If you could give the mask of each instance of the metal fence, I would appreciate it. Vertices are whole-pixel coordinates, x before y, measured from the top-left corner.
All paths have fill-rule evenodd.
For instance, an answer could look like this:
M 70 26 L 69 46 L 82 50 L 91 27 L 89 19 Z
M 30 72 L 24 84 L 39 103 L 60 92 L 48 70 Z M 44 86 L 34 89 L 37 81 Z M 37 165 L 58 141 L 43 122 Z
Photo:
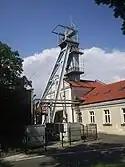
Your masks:
M 5 147 L 1 149 L 4 151 L 5 150 L 4 148 L 6 147 L 7 149 L 12 148 L 21 148 L 21 151 L 25 150 L 25 152 L 27 152 L 29 148 L 35 148 L 35 147 L 39 148 L 43 147 L 45 149 L 50 145 L 54 143 L 59 142 L 62 144 L 62 148 L 63 147 L 65 143 L 69 143 L 70 146 L 74 141 L 87 140 L 92 140 L 90 139 L 96 140 L 97 138 L 97 125 L 95 124 L 90 124 L 84 125 L 77 123 L 58 123 L 52 124 L 48 123 L 50 124 L 46 124 L 46 126 L 40 125 L 42 124 L 36 125 L 30 125 L 25 127 L 25 131 L 23 139 L 22 136 L 20 139 L 20 136 L 15 138 L 15 135 L 11 135 L 10 141 L 14 140 L 15 144 L 14 146 L 7 141 L 9 140 L 5 140 L 7 138 L 5 135 L 4 141 L 4 145 Z M 18 131 L 19 133 L 21 132 L 19 131 Z M 15 131 L 17 132 L 17 130 Z M 17 133 L 15 134 L 17 135 Z M 22 139 L 22 143 L 21 141 Z M 0 144 L 2 144 L 1 142 Z
M 53 142 L 60 141 L 62 144 L 63 147 L 63 144 L 67 142 L 71 145 L 72 142 L 76 141 L 85 140 L 83 141 L 88 140 L 96 140 L 98 136 L 97 135 L 97 125 L 95 124 L 90 124 L 84 125 L 76 123 L 59 123 L 55 124 L 48 124 L 46 127 L 46 145 L 52 144 Z
M 24 127 L 22 126 L 18 126 L 12 127 L 10 125 L 10 128 L 6 126 L 1 128 L 0 131 L 0 151 L 1 151 L 5 153 L 9 153 L 11 150 L 11 154 L 13 152 L 27 151 L 29 148 L 40 147 L 44 147 L 45 143 L 45 126 L 41 125 L 28 125 Z
M 38 147 L 36 146 L 41 147 L 39 146 L 43 147 L 45 144 L 45 126 L 40 124 L 36 125 L 30 125 L 26 127 L 26 133 L 24 143 L 24 145 L 25 143 L 27 148 Z
M 97 139 L 98 138 L 97 131 L 97 125 L 95 124 L 88 124 L 83 126 L 84 130 L 83 131 L 83 135 L 85 136 L 86 140 L 93 139 Z

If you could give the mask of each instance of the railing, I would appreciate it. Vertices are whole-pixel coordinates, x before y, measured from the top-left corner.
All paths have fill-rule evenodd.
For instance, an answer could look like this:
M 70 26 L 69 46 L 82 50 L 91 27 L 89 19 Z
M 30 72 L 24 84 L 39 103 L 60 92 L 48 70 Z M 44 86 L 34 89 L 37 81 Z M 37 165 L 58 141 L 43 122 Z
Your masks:
M 58 45 L 59 45 L 65 41 L 66 40 L 72 42 L 78 42 L 78 41 L 76 36 L 70 37 L 70 38 L 66 36 L 67 37 L 63 36 L 59 36 L 58 41 Z
M 84 68 L 82 67 L 73 67 L 69 68 L 66 72 L 66 74 L 73 72 L 77 72 L 84 73 Z
M 71 51 L 72 52 L 78 52 L 79 54 L 83 54 L 82 49 L 81 48 L 73 47 Z

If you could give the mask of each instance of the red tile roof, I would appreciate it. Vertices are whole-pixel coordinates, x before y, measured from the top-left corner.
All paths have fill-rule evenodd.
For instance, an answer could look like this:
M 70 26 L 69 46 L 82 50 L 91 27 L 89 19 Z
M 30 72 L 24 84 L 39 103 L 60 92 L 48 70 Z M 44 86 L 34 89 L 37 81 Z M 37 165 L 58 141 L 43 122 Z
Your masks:
M 82 101 L 83 99 L 83 104 L 88 104 L 101 102 L 115 100 L 121 99 L 125 99 L 125 80 L 122 81 L 110 84 L 100 86 L 95 88 L 86 95 L 85 96 L 80 98 Z
M 105 85 L 105 83 L 103 83 L 97 80 L 93 81 L 89 80 L 80 80 L 79 82 L 77 81 L 68 81 L 70 84 L 70 86 L 75 87 L 84 87 L 93 88 L 97 87 L 101 85 Z

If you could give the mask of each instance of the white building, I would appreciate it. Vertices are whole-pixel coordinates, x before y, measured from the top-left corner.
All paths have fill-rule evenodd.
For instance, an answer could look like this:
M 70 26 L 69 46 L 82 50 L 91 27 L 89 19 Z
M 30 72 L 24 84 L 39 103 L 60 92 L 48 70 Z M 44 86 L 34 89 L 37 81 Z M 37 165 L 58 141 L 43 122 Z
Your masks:
M 100 83 L 102 82 L 96 80 L 94 81 L 87 80 L 73 81 L 67 81 L 65 80 L 60 93 L 60 99 L 73 100 L 75 100 L 80 97 L 83 96 L 98 86 L 104 85 L 104 83 Z M 64 105 L 59 105 L 56 107 L 55 122 L 65 122 L 66 116 L 67 114 L 67 118 L 68 122 L 78 122 L 78 117 L 77 112 L 78 111 L 74 110 L 74 106 L 70 104 L 66 105 L 66 111 L 65 113 Z M 56 86 L 58 83 L 54 82 L 57 84 L 53 85 L 53 86 L 48 96 L 47 95 L 47 99 L 54 99 L 56 94 L 56 90 L 57 90 Z
M 76 99 L 80 100 L 80 104 L 76 107 L 76 106 L 69 104 L 71 105 L 66 106 L 66 113 L 63 105 L 59 105 L 56 107 L 55 122 L 66 122 L 66 115 L 67 117 L 68 122 L 79 122 L 83 124 L 83 125 L 90 124 L 97 124 L 97 130 L 100 138 L 108 137 L 109 136 L 113 138 L 113 141 L 125 141 L 125 81 L 122 81 L 110 84 L 106 84 L 101 82 L 97 80 L 93 81 L 89 80 L 71 81 L 67 81 L 65 80 L 61 90 L 60 97 L 60 99 L 64 99 L 64 94 L 66 100 L 76 100 Z M 54 99 L 55 97 L 56 92 L 57 88 L 56 87 L 57 82 L 52 88 L 47 98 L 50 99 Z
M 80 110 L 82 114 L 82 122 L 84 125 L 87 124 L 97 124 L 97 129 L 100 137 L 104 137 L 103 138 L 107 136 L 113 137 L 113 141 L 117 140 L 121 141 L 125 141 L 125 81 L 121 81 L 115 83 L 101 86 L 97 87 L 84 96 L 80 98 L 83 102 L 81 106 L 80 105 Z

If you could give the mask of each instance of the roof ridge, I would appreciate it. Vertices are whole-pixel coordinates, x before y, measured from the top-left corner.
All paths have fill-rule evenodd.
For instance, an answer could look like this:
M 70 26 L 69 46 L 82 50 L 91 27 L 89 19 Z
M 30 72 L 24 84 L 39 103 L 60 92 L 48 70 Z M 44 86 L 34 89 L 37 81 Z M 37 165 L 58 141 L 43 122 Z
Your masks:
M 80 79 L 80 82 L 95 82 L 95 80 L 84 80 Z M 78 82 L 79 82 L 79 81 L 78 80 Z
M 113 83 L 106 84 L 108 85 L 112 85 L 120 83 L 125 82 L 125 80 L 121 80 Z
M 97 79 L 95 81 L 104 85 L 108 85 L 107 84 Z

